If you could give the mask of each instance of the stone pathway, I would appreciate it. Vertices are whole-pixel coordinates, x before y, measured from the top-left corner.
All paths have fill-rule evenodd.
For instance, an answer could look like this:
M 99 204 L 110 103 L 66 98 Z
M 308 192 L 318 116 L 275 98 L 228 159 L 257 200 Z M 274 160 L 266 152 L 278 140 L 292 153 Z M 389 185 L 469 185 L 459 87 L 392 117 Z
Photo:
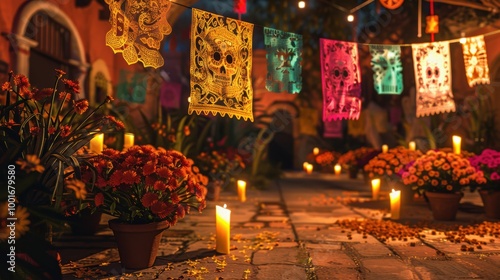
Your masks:
M 208 202 L 207 207 L 201 214 L 193 213 L 165 232 L 155 265 L 151 268 L 139 271 L 129 271 L 121 268 L 118 255 L 111 231 L 106 226 L 106 217 L 101 221 L 102 229 L 97 236 L 89 237 L 62 236 L 56 243 L 61 249 L 64 279 L 221 279 L 420 279 L 500 279 L 500 223 L 496 221 L 486 221 L 481 211 L 481 202 L 478 193 L 465 194 L 456 222 L 435 222 L 426 204 L 418 201 L 410 205 L 403 205 L 401 219 L 397 221 L 390 221 L 388 194 L 389 190 L 382 188 L 381 200 L 372 201 L 370 187 L 361 179 L 354 180 L 341 176 L 318 174 L 289 173 L 266 190 L 248 190 L 246 203 L 237 201 L 236 192 L 224 191 L 220 202 Z M 231 250 L 229 256 L 215 253 L 215 206 L 225 204 L 231 211 Z

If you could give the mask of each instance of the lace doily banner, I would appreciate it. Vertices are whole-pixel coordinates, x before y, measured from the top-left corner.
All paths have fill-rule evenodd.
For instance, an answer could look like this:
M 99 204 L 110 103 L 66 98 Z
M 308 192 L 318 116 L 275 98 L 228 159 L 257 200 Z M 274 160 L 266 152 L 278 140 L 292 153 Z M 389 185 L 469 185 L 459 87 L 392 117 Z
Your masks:
M 361 91 L 361 78 L 358 57 L 357 44 L 349 42 L 345 42 L 325 39 L 321 38 L 320 43 L 321 71 L 322 79 L 323 103 L 323 121 L 327 121 L 345 119 L 358 119 L 361 111 L 361 101 L 360 97 Z
M 342 122 L 343 121 L 340 120 L 336 121 L 332 121 L 324 122 L 324 127 L 323 136 L 326 138 L 343 138 L 343 129 Z
M 264 27 L 264 39 L 266 51 L 267 67 L 266 89 L 271 92 L 282 93 L 280 92 L 299 93 L 302 88 L 302 80 L 301 76 L 302 70 L 301 62 L 302 56 L 302 49 L 303 43 L 301 35 L 296 34 L 274 29 L 272 28 Z
M 117 98 L 121 100 L 133 103 L 138 103 L 142 104 L 145 102 L 147 90 L 148 82 L 148 77 L 146 74 L 129 72 L 130 71 L 122 70 L 121 69 L 119 77 L 119 82 L 117 86 Z
M 163 82 L 160 89 L 160 98 L 161 106 L 165 108 L 169 108 L 178 109 L 180 108 L 181 93 L 182 85 L 181 83 L 169 82 Z
M 206 114 L 210 113 L 214 115 L 218 113 L 222 116 L 226 115 L 240 119 L 253 121 L 253 114 L 252 110 L 253 94 L 251 72 L 252 74 L 252 46 L 253 24 L 229 18 L 192 8 L 192 17 L 190 65 L 190 93 L 191 101 L 188 108 L 188 113 Z
M 106 33 L 106 45 L 112 48 L 114 53 L 122 53 L 123 57 L 128 64 L 134 64 L 140 61 L 146 67 L 158 68 L 164 64 L 164 60 L 159 51 L 164 36 L 169 34 L 173 31 L 170 25 L 167 21 L 167 14 L 171 7 L 171 2 L 168 0 L 105 0 L 109 6 L 110 12 L 110 22 L 112 26 L 111 30 Z
M 374 87 L 378 94 L 401 94 L 403 90 L 403 72 L 402 74 L 403 67 L 401 61 L 401 47 L 393 45 L 371 45 L 370 48 L 372 70 L 373 70 Z
M 416 113 L 417 117 L 440 113 L 455 111 L 455 105 L 451 88 L 451 76 L 449 42 L 434 42 L 436 43 L 413 44 L 412 48 L 416 87 Z
M 480 84 L 489 84 L 490 82 L 489 72 L 486 49 L 485 45 L 484 36 L 479 36 L 473 37 L 466 38 L 466 40 L 462 47 L 463 47 L 463 53 L 465 66 L 465 70 L 468 83 L 470 87 Z

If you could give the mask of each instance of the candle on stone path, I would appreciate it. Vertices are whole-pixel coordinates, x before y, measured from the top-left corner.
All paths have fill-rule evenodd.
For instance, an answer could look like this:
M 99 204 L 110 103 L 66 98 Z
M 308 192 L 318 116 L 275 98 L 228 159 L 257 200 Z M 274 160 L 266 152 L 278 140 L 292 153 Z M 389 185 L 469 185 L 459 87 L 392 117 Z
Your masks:
M 313 150 L 313 154 L 316 155 L 318 155 L 320 150 L 318 149 L 320 148 L 315 147 Z
M 216 206 L 216 252 L 224 254 L 229 254 L 230 250 L 230 219 L 231 211 L 226 208 L 226 204 L 224 204 L 224 207 Z
M 124 142 L 123 149 L 125 150 L 129 148 L 134 145 L 134 134 L 132 133 L 125 133 L 124 136 Z
M 237 182 L 238 190 L 238 195 L 239 201 L 244 202 L 246 201 L 246 182 L 242 180 L 238 180 Z
M 459 136 L 454 136 L 452 137 L 453 145 L 453 152 L 456 154 L 460 154 L 461 152 L 461 137 Z
M 103 150 L 103 145 L 104 137 L 103 133 L 97 133 L 90 141 L 90 149 L 93 153 L 100 154 Z
M 373 179 L 372 181 L 371 179 L 372 191 L 372 199 L 374 200 L 378 200 L 379 196 L 380 184 L 381 183 L 380 179 Z
M 311 164 L 307 164 L 306 169 L 307 174 L 312 174 L 313 170 L 313 165 Z
M 391 219 L 396 220 L 400 218 L 400 206 L 401 203 L 400 198 L 401 192 L 400 190 L 396 191 L 393 188 L 392 191 L 390 194 L 391 215 Z
M 416 143 L 414 141 L 410 141 L 409 144 L 409 150 L 414 151 L 416 150 Z
M 386 144 L 382 145 L 382 151 L 383 153 L 387 153 L 388 151 L 388 145 L 384 145 Z
M 337 164 L 334 166 L 334 169 L 335 175 L 340 175 L 341 173 L 341 165 Z

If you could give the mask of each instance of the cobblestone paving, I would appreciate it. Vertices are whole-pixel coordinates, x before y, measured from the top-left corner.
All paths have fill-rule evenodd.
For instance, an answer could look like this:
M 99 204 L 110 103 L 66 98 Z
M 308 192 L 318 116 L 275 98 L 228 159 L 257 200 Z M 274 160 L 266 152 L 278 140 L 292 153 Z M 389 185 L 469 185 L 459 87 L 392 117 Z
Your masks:
M 435 222 L 425 202 L 417 200 L 410 205 L 402 205 L 401 220 L 390 221 L 388 194 L 389 190 L 382 188 L 380 200 L 372 202 L 370 188 L 362 179 L 351 180 L 341 176 L 318 174 L 290 173 L 265 190 L 250 189 L 247 194 L 248 200 L 244 203 L 237 201 L 236 191 L 226 190 L 219 202 L 208 202 L 207 207 L 201 214 L 191 214 L 164 233 L 155 266 L 141 271 L 130 271 L 121 268 L 112 233 L 106 226 L 106 217 L 101 221 L 102 229 L 95 237 L 62 236 L 57 241 L 63 261 L 64 279 L 270 279 L 496 279 L 500 279 L 500 222 L 492 220 L 487 220 L 482 212 L 481 202 L 478 193 L 467 193 L 463 199 L 456 221 L 450 222 Z M 229 256 L 215 253 L 215 206 L 225 204 L 231 211 L 231 250 Z

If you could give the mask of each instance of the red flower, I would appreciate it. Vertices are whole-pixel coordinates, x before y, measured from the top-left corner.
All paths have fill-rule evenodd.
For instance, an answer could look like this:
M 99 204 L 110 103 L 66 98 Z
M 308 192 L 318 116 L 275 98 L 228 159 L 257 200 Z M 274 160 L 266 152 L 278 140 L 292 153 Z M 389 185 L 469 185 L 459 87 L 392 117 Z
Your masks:
M 145 193 L 141 200 L 142 203 L 144 207 L 150 207 L 154 204 L 158 202 L 158 195 L 154 193 L 148 192 L 146 193 Z
M 34 126 L 30 128 L 30 132 L 32 135 L 36 135 L 40 132 L 40 128 L 35 126 Z
M 164 167 L 161 167 L 157 169 L 157 174 L 161 177 L 163 178 L 167 178 L 171 177 L 172 173 L 168 168 L 163 166 Z
M 162 219 L 166 217 L 172 213 L 176 210 L 176 207 L 173 205 L 168 205 L 165 203 L 160 201 L 156 201 L 151 207 L 151 212 L 152 210 L 153 214 L 159 215 L 157 216 Z
M 153 161 L 147 161 L 143 168 L 143 175 L 146 176 L 147 176 L 155 172 L 156 166 L 155 162 Z
M 54 89 L 52 88 L 44 88 L 40 90 L 34 90 L 33 99 L 39 101 L 47 97 L 51 97 L 54 92 Z
M 146 176 L 145 183 L 146 186 L 153 186 L 155 182 L 156 182 L 158 178 L 157 177 L 155 174 L 151 174 L 153 175 Z
M 161 181 L 156 181 L 154 184 L 154 189 L 159 191 L 163 191 L 166 190 L 167 187 L 165 183 Z
M 61 81 L 63 82 L 67 90 L 73 91 L 76 94 L 78 94 L 80 90 L 79 83 L 79 81 L 74 81 L 67 79 L 62 79 Z
M 61 132 L 60 134 L 63 138 L 69 136 L 71 132 L 71 126 L 67 125 L 63 125 L 62 127 L 61 125 Z
M 178 194 L 176 193 L 172 193 L 171 195 L 171 199 L 172 203 L 177 204 L 180 202 L 180 199 Z
M 2 85 L 2 91 L 10 91 L 12 88 L 11 84 L 8 82 L 4 82 Z
M 140 178 L 135 171 L 130 170 L 126 170 L 128 171 L 123 172 L 122 182 L 126 184 L 131 185 L 135 183 L 139 183 L 140 182 Z
M 101 193 L 97 193 L 94 198 L 94 202 L 96 207 L 98 207 L 104 204 L 104 195 Z
M 55 69 L 55 71 L 57 74 L 56 76 L 60 78 L 67 73 L 59 69 Z
M 89 106 L 89 102 L 87 100 L 84 99 L 74 102 L 74 109 L 76 113 L 81 115 L 82 114 L 87 110 Z
M 60 92 L 58 98 L 60 99 L 58 100 L 63 100 L 65 102 L 69 101 L 68 94 L 69 96 L 69 93 L 62 91 L 64 92 Z
M 54 128 L 56 127 L 50 126 L 48 129 L 48 131 L 49 135 L 50 135 L 54 134 L 56 129 Z
M 123 176 L 123 172 L 120 170 L 116 170 L 110 177 L 109 182 L 109 186 L 116 187 L 121 184 L 122 176 Z

